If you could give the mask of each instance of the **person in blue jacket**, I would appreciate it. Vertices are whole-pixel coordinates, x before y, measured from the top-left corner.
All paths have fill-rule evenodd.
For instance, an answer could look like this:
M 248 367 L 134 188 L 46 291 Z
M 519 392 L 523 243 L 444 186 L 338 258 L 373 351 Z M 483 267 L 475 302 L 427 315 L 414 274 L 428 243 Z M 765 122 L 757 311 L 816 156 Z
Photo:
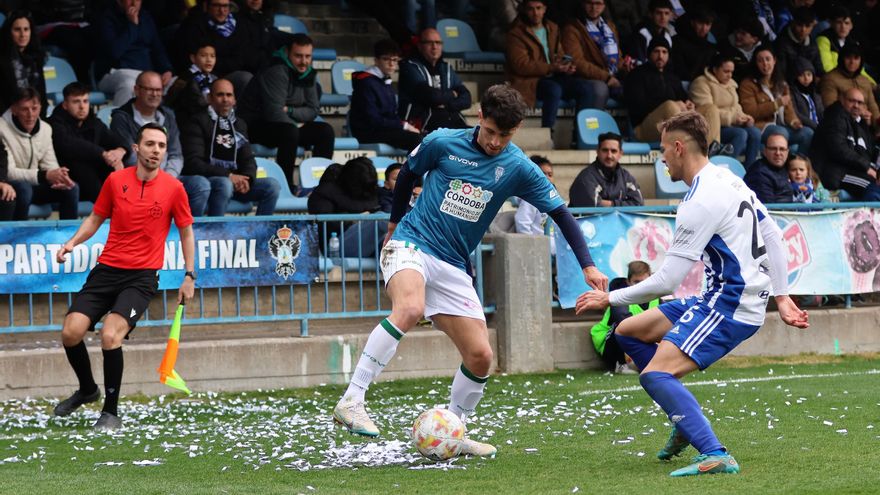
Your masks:
M 468 128 L 467 124 L 460 112 L 471 107 L 471 95 L 456 73 L 442 57 L 442 39 L 437 29 L 425 29 L 419 36 L 418 55 L 406 60 L 401 64 L 399 82 L 399 102 L 398 106 L 399 116 L 425 134 L 439 128 Z
M 743 179 L 747 186 L 755 192 L 757 198 L 764 204 L 790 203 L 794 200 L 785 164 L 789 154 L 788 140 L 782 133 L 772 133 L 767 136 L 763 152 L 763 157 L 750 165 Z
M 391 78 L 398 69 L 400 58 L 400 49 L 392 39 L 384 39 L 377 42 L 374 46 L 375 65 L 363 71 L 359 71 L 352 74 L 353 91 L 349 116 L 349 124 L 352 134 L 361 143 L 384 143 L 409 152 L 421 142 L 421 136 L 418 129 L 399 117 L 397 113 L 397 96 L 393 87 Z

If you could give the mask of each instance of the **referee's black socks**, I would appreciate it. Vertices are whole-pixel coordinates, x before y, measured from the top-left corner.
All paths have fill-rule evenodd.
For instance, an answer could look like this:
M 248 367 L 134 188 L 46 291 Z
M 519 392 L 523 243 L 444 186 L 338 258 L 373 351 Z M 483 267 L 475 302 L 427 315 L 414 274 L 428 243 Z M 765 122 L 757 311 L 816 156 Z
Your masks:
M 119 390 L 121 385 L 123 370 L 123 356 L 122 347 L 110 350 L 102 350 L 103 354 L 104 379 L 105 389 L 105 399 L 103 411 L 118 416 L 117 408 L 119 395 Z
M 67 358 L 77 377 L 79 382 L 79 391 L 83 394 L 87 395 L 92 393 L 98 388 L 94 380 L 90 365 L 90 360 L 85 342 L 81 341 L 72 347 L 64 347 Z

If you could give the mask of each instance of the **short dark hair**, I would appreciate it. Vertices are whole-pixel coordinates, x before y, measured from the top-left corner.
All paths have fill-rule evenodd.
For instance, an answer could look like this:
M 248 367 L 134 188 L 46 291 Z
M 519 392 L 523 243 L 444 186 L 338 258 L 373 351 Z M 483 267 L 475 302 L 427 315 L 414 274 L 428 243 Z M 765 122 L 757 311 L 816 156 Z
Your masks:
M 765 34 L 765 30 L 764 26 L 760 21 L 758 17 L 754 15 L 748 15 L 739 20 L 734 31 L 740 30 L 750 34 L 758 38 L 763 38 Z
M 90 92 L 90 88 L 85 84 L 78 81 L 74 81 L 66 85 L 63 89 L 63 98 L 66 99 L 72 96 L 77 96 L 88 95 Z
M 216 50 L 216 47 L 211 43 L 207 41 L 199 40 L 199 42 L 194 44 L 190 53 L 194 55 L 195 54 L 197 54 L 199 50 L 206 47 L 210 47 Z
M 533 155 L 529 157 L 531 161 L 540 167 L 541 165 L 546 164 L 552 164 L 548 158 L 544 156 L 540 155 Z
M 648 12 L 652 12 L 657 9 L 666 8 L 664 9 L 675 10 L 670 0 L 650 0 L 648 4 Z
M 844 6 L 840 5 L 835 5 L 831 10 L 827 20 L 832 21 L 837 19 L 846 18 L 851 18 L 852 16 L 850 10 Z
M 806 7 L 799 7 L 794 9 L 791 13 L 792 17 L 791 22 L 794 25 L 798 25 L 805 26 L 813 24 L 816 20 L 816 15 L 812 8 Z
M 638 260 L 629 262 L 628 266 L 628 270 L 627 279 L 630 279 L 636 276 L 646 274 L 650 275 L 651 271 L 650 265 L 644 261 Z
M 393 172 L 402 168 L 402 164 L 397 162 L 395 162 L 386 167 L 384 174 L 385 180 L 386 182 L 390 180 L 390 176 Z
M 674 132 L 681 132 L 692 138 L 703 156 L 708 156 L 708 138 L 709 128 L 706 119 L 700 114 L 695 111 L 686 111 L 677 114 L 662 122 L 658 125 L 658 129 L 667 133 Z
M 135 142 L 138 145 L 141 141 L 143 133 L 147 130 L 157 130 L 163 133 L 167 137 L 167 131 L 165 127 L 155 122 L 148 122 L 140 127 L 137 132 Z
M 714 23 L 717 14 L 708 6 L 702 4 L 698 4 L 688 9 L 686 14 L 690 19 L 692 21 L 704 23 Z
M 524 15 L 528 4 L 532 2 L 537 2 L 542 3 L 546 8 L 548 3 L 547 0 L 521 0 L 518 5 L 517 10 L 518 14 Z
M 728 62 L 736 64 L 733 56 L 728 53 L 722 52 L 718 52 L 712 58 L 708 67 L 710 69 L 715 69 L 719 68 L 723 65 Z
M 15 104 L 19 103 L 23 101 L 28 101 L 32 99 L 36 99 L 42 103 L 41 94 L 39 90 L 33 87 L 29 86 L 27 87 L 18 89 L 15 93 L 14 98 L 12 103 Z
M 521 124 L 525 116 L 526 108 L 526 104 L 521 94 L 515 89 L 509 85 L 505 84 L 497 84 L 488 88 L 484 93 L 481 99 L 480 104 L 483 117 L 485 119 L 491 118 L 501 130 L 509 130 L 514 128 Z
M 313 46 L 314 44 L 313 40 L 307 34 L 303 33 L 294 33 L 290 38 L 290 46 L 296 45 L 299 46 Z
M 605 132 L 598 136 L 597 144 L 601 146 L 601 142 L 602 143 L 607 140 L 613 140 L 618 142 L 618 143 L 622 148 L 622 143 L 623 139 L 621 135 L 617 133 L 613 132 Z
M 398 44 L 392 40 L 387 38 L 379 40 L 375 43 L 373 49 L 375 58 L 380 58 L 384 56 L 400 56 L 400 49 Z

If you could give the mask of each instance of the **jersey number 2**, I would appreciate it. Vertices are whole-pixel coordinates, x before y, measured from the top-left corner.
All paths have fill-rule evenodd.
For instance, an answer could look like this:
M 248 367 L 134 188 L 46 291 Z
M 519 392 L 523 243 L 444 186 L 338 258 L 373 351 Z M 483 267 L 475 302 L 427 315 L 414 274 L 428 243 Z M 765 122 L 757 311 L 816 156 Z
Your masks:
M 758 237 L 757 226 L 758 220 L 754 208 L 749 202 L 744 201 L 739 205 L 738 217 L 742 218 L 746 209 L 751 213 L 752 225 L 752 230 L 751 253 L 754 259 L 757 259 L 766 253 L 766 246 L 758 246 Z

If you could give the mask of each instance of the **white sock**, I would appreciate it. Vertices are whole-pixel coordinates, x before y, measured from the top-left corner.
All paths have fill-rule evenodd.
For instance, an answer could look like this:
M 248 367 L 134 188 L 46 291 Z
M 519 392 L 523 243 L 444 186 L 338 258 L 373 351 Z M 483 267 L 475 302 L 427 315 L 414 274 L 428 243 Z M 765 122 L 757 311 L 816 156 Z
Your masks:
M 462 364 L 456 373 L 453 380 L 449 410 L 464 420 L 469 415 L 473 413 L 484 393 L 484 389 L 489 377 L 478 377 L 472 373 Z
M 405 334 L 398 329 L 386 318 L 377 325 L 371 333 L 360 357 L 348 388 L 343 397 L 363 402 L 365 393 L 371 383 L 381 372 L 394 355 L 400 340 Z

